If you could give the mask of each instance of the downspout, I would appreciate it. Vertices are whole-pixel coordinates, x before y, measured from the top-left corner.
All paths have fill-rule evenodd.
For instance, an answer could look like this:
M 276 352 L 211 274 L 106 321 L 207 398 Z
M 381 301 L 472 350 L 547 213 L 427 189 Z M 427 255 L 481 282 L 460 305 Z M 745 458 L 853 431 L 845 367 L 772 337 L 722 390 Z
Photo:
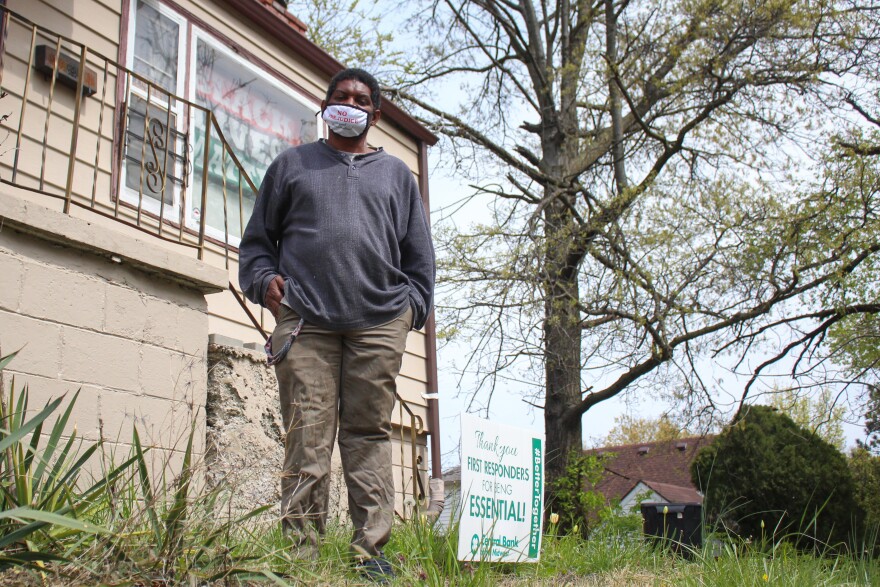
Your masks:
M 430 433 L 431 467 L 431 478 L 429 482 L 429 501 L 426 514 L 429 519 L 436 519 L 444 509 L 445 497 L 440 455 L 440 434 L 437 364 L 436 347 L 436 328 L 434 312 L 432 311 L 427 320 L 425 329 L 426 335 L 426 361 L 428 398 L 427 403 L 427 414 Z M 419 188 L 430 226 L 430 217 L 427 144 L 423 141 L 418 141 Z

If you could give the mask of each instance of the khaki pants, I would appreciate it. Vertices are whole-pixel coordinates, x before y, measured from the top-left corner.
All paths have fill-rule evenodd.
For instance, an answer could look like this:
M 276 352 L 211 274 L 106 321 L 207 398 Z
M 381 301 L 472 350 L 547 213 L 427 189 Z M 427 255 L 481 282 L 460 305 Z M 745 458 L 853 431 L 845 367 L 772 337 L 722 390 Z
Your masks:
M 303 557 L 316 558 L 320 538 L 325 532 L 329 499 L 331 454 L 338 425 L 340 454 L 348 493 L 349 512 L 354 526 L 352 552 L 377 556 L 389 538 L 393 519 L 394 490 L 392 469 L 391 416 L 395 400 L 396 378 L 399 372 L 408 332 L 412 325 L 412 310 L 408 309 L 402 316 L 384 325 L 364 330 L 333 331 L 305 324 L 286 356 L 276 367 L 285 437 L 285 454 L 281 484 L 282 525 Z M 279 310 L 278 322 L 272 336 L 273 354 L 277 353 L 299 321 L 299 315 L 282 303 Z

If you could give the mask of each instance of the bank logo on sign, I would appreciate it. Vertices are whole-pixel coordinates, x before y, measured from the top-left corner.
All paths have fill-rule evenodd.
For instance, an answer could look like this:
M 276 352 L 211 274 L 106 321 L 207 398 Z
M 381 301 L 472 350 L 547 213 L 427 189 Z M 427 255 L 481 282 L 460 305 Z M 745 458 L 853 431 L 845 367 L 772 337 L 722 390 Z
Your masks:
M 471 552 L 475 555 L 479 551 L 481 540 L 480 534 L 474 534 L 471 541 Z

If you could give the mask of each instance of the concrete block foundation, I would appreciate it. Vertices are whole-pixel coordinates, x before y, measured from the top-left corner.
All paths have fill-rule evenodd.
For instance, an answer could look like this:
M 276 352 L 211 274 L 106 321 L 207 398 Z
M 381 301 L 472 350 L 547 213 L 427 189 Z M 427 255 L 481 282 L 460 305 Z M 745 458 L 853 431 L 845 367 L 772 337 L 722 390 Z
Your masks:
M 127 454 L 135 424 L 144 443 L 171 455 L 184 452 L 190 430 L 196 426 L 194 450 L 199 460 L 205 452 L 204 406 L 207 396 L 207 361 L 208 321 L 205 294 L 222 290 L 227 283 L 227 273 L 180 253 L 164 251 L 136 235 L 112 231 L 2 191 L 14 188 L 0 187 L 0 355 L 19 353 L 1 375 L 4 392 L 15 382 L 17 390 L 28 384 L 31 409 L 37 409 L 51 398 L 80 393 L 68 426 L 87 440 L 103 439 L 116 454 Z

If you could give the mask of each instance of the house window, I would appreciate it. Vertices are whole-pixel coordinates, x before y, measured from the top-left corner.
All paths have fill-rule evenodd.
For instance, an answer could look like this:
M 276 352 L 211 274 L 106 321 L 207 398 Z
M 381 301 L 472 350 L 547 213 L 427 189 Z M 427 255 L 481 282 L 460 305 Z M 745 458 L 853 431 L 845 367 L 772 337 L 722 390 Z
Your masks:
M 144 0 L 138 0 L 135 7 L 134 48 L 132 70 L 148 79 L 171 94 L 179 93 L 178 73 L 182 54 L 181 44 L 183 24 L 176 20 L 172 14 L 165 14 Z
M 128 112 L 126 121 L 123 199 L 174 222 L 180 216 L 180 202 L 185 199 L 185 224 L 196 230 L 204 212 L 207 235 L 236 246 L 253 209 L 256 196 L 239 173 L 233 160 L 224 149 L 215 127 L 208 129 L 204 110 L 184 105 L 179 97 L 187 95 L 191 102 L 211 112 L 230 149 L 257 187 L 270 163 L 285 148 L 316 140 L 323 126 L 318 124 L 318 102 L 298 94 L 220 43 L 217 39 L 154 0 L 137 0 L 132 7 L 132 37 L 129 42 L 129 68 L 150 83 L 133 76 L 128 86 Z M 206 211 L 201 209 L 204 181 L 207 185 Z M 209 154 L 205 167 L 205 149 Z
M 277 155 L 287 148 L 316 140 L 318 131 L 316 115 L 318 104 L 304 101 L 270 77 L 217 43 L 201 31 L 195 31 L 195 56 L 191 77 L 194 81 L 192 101 L 211 111 L 229 146 L 252 181 L 259 186 L 267 168 Z M 204 116 L 200 116 L 194 133 L 193 190 L 191 220 L 196 221 L 200 214 L 199 205 L 203 178 L 208 180 L 206 225 L 208 234 L 221 240 L 227 238 L 235 246 L 240 239 L 242 229 L 252 212 L 256 196 L 244 180 L 239 181 L 237 169 L 229 157 L 224 157 L 217 132 L 211 130 L 207 172 L 204 168 L 205 126 Z

